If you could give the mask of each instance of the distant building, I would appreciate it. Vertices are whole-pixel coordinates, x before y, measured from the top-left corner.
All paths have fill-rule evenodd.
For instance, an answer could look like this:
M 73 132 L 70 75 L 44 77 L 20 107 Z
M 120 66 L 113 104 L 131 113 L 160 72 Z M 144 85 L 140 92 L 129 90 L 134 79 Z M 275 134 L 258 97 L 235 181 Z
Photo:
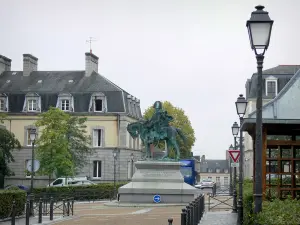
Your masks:
M 300 65 L 280 65 L 270 69 L 263 70 L 263 105 L 264 105 L 276 97 L 278 94 L 286 85 L 299 69 L 300 69 Z M 253 141 L 251 137 L 248 133 L 244 132 L 244 153 L 245 151 L 244 158 L 244 178 L 252 178 L 253 174 Z M 245 118 L 247 118 L 249 114 L 256 110 L 257 86 L 257 73 L 254 73 L 251 78 L 246 81 L 246 99 L 248 100 L 248 104 L 246 112 Z
M 206 179 L 210 179 L 216 182 L 217 186 L 229 186 L 230 182 L 229 164 L 227 159 L 221 160 L 206 159 L 204 154 L 201 158 L 200 163 L 200 174 L 201 180 Z
M 141 157 L 141 142 L 139 138 L 133 139 L 127 131 L 127 125 L 142 118 L 140 106 L 140 100 L 113 83 L 103 76 L 98 73 L 98 57 L 91 53 L 85 53 L 85 70 L 77 71 L 70 70 L 62 71 L 38 71 L 38 59 L 32 55 L 28 54 L 23 54 L 23 71 L 11 71 L 11 59 L 0 55 L 0 112 L 7 114 L 8 116 L 3 126 L 15 134 L 22 146 L 21 151 L 14 152 L 15 162 L 11 163 L 10 167 L 16 176 L 6 177 L 6 184 L 30 184 L 30 178 L 27 174 L 25 165 L 27 161 L 31 159 L 31 149 L 32 143 L 29 137 L 29 129 L 33 128 L 39 114 L 48 110 L 50 106 L 59 108 L 62 110 L 75 116 L 85 116 L 88 120 L 86 123 L 88 132 L 92 138 L 91 147 L 96 151 L 93 155 L 89 157 L 89 161 L 78 175 L 83 176 L 88 176 L 93 180 L 97 182 L 105 182 L 114 180 L 114 164 L 113 151 L 117 151 L 116 166 L 116 180 L 127 180 L 130 173 L 128 172 L 132 167 L 132 155 L 135 161 Z M 35 185 L 44 185 L 48 182 L 48 178 L 41 176 L 35 176 Z

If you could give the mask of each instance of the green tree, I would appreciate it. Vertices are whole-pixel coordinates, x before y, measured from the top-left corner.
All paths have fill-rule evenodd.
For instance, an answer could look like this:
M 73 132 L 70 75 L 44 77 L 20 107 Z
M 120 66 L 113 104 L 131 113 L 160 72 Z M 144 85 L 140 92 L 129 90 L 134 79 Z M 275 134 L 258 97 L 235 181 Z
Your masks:
M 13 173 L 10 169 L 8 165 L 10 162 L 14 162 L 14 158 L 12 154 L 12 151 L 16 149 L 20 150 L 21 149 L 21 145 L 20 143 L 13 133 L 4 128 L 0 128 L 0 189 L 5 187 L 4 186 L 4 180 L 5 176 L 9 176 L 13 175 Z
M 166 101 L 164 102 L 163 103 L 163 109 L 167 111 L 169 115 L 173 116 L 173 120 L 170 124 L 170 125 L 175 127 L 181 129 L 187 139 L 187 143 L 185 146 L 183 140 L 178 137 L 177 136 L 177 141 L 179 145 L 180 148 L 181 158 L 186 158 L 190 156 L 192 147 L 194 144 L 196 139 L 194 130 L 189 119 L 185 114 L 184 110 L 180 108 L 173 106 L 170 102 Z M 150 119 L 154 113 L 154 109 L 151 105 L 149 108 L 145 110 L 144 114 L 144 118 L 146 119 Z M 159 149 L 163 149 L 165 148 L 165 144 L 163 141 L 158 144 Z M 174 157 L 174 153 L 172 150 L 170 153 L 170 157 Z
M 85 164 L 88 153 L 90 153 L 89 144 L 90 137 L 86 135 L 85 124 L 86 119 L 84 118 L 73 117 L 69 114 L 57 108 L 51 107 L 48 111 L 40 115 L 40 119 L 36 122 L 36 126 L 42 128 L 42 133 L 37 141 L 37 157 L 40 161 L 40 169 L 39 173 L 49 176 L 50 179 L 54 172 L 57 177 L 62 176 L 73 176 L 78 168 L 79 170 Z

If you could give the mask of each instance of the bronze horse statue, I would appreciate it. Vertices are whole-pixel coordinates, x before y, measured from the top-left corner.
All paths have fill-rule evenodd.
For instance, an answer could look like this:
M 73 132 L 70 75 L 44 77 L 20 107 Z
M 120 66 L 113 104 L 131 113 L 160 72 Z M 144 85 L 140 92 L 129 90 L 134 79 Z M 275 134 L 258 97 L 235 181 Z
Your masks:
M 167 150 L 165 154 L 162 159 L 164 159 L 168 158 L 169 152 L 172 147 L 174 148 L 176 153 L 176 157 L 175 157 L 178 161 L 180 158 L 180 150 L 178 144 L 176 140 L 177 135 L 179 135 L 186 144 L 186 138 L 180 129 L 177 128 L 172 126 L 162 127 L 160 133 L 156 130 L 150 129 L 148 129 L 147 124 L 150 121 L 146 121 L 142 122 L 143 121 L 139 122 L 136 122 L 132 123 L 127 126 L 127 130 L 133 138 L 136 138 L 140 136 L 140 137 L 144 144 L 146 148 L 146 154 L 144 158 L 144 159 L 148 159 L 151 158 L 150 147 L 150 145 L 162 140 L 165 140 L 167 145 Z

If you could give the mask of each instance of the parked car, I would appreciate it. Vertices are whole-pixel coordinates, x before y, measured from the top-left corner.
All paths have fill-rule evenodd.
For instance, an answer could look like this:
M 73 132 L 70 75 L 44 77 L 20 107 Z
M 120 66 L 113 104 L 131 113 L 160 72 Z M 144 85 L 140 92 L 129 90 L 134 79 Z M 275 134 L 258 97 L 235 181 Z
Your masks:
M 58 178 L 48 185 L 47 184 L 48 188 L 50 186 L 60 187 L 58 186 L 67 186 L 73 182 L 80 181 L 87 181 L 87 177 L 61 177 L 59 178 Z
M 28 192 L 30 191 L 30 188 L 26 186 L 22 185 L 8 185 L 3 189 L 8 190 L 16 190 L 17 189 L 22 190 Z
M 72 181 L 68 182 L 68 185 L 71 186 L 76 186 L 91 185 L 95 185 L 97 184 L 93 182 L 88 180 L 78 180 L 76 181 Z
M 212 180 L 208 179 L 204 179 L 198 184 L 194 186 L 197 188 L 203 189 L 206 188 L 213 188 L 214 184 L 214 182 Z

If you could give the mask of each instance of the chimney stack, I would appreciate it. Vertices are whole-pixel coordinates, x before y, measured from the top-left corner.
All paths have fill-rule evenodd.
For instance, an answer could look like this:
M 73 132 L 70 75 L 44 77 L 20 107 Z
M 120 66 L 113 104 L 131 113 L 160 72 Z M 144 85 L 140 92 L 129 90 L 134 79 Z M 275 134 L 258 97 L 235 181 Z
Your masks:
M 94 70 L 97 74 L 98 72 L 98 57 L 90 52 L 89 53 L 85 53 L 85 76 L 89 76 L 88 77 L 93 73 Z
M 29 76 L 31 72 L 36 71 L 37 71 L 38 63 L 38 58 L 37 58 L 30 54 L 23 54 L 23 76 Z
M 0 55 L 0 74 L 5 71 L 11 71 L 11 59 L 7 58 L 7 57 Z

